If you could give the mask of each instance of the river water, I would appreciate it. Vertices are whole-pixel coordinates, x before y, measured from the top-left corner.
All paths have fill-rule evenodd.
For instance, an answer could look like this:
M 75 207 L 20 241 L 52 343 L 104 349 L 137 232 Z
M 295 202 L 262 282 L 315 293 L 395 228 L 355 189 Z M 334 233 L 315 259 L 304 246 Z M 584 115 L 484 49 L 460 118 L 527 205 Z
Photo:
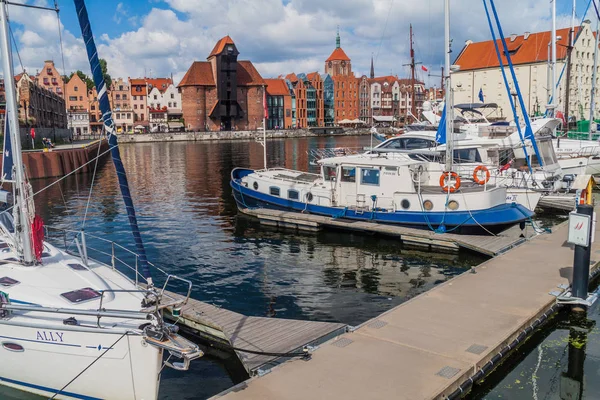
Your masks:
M 125 144 L 121 150 L 149 259 L 165 270 L 191 280 L 194 284 L 193 297 L 248 315 L 340 322 L 357 325 L 450 278 L 483 261 L 475 255 L 434 253 L 404 248 L 395 240 L 340 232 L 298 233 L 267 228 L 250 219 L 238 215 L 229 185 L 230 171 L 237 166 L 261 168 L 263 163 L 263 148 L 256 142 L 182 143 Z M 36 195 L 36 206 L 47 225 L 80 230 L 85 217 L 86 233 L 134 247 L 112 162 L 108 161 L 99 166 L 95 178 L 91 174 L 70 177 Z M 183 373 L 167 369 L 163 374 L 160 399 L 205 399 L 234 385 L 227 364 L 216 358 L 206 357 L 193 363 L 190 371 Z M 308 150 L 338 146 L 361 148 L 369 145 L 369 137 L 318 137 L 268 141 L 268 165 L 305 170 L 316 170 L 309 163 Z M 31 398 L 31 396 L 0 389 L 0 398 Z M 51 184 L 54 180 L 34 181 L 35 191 Z M 91 246 L 101 247 L 102 243 L 91 240 Z

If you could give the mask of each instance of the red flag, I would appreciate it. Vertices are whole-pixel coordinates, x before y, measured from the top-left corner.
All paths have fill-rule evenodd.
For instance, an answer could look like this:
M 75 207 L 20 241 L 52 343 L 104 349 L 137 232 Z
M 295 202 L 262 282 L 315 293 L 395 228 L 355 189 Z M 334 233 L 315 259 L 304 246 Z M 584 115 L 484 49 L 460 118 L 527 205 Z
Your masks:
M 267 103 L 266 90 L 263 90 L 263 99 L 264 117 L 266 119 L 268 119 L 268 110 Z
M 561 111 L 556 111 L 555 116 L 555 118 L 562 120 L 563 126 L 567 124 L 566 123 L 564 115 Z
M 35 139 L 35 130 L 32 126 L 31 131 L 31 138 L 34 139 Z
M 423 71 L 427 72 L 428 70 L 428 68 L 422 65 L 421 68 Z

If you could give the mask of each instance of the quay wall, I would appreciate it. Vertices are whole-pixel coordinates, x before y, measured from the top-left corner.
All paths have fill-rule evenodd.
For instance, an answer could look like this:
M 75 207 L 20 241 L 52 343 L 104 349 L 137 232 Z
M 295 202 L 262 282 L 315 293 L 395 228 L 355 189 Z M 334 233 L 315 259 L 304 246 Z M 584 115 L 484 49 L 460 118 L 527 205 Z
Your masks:
M 23 151 L 23 161 L 28 175 L 30 179 L 35 179 L 55 177 L 62 177 L 76 170 L 76 173 L 86 173 L 93 172 L 95 165 L 92 161 L 98 153 L 98 146 L 101 145 L 100 153 L 105 152 L 108 148 L 108 144 L 106 140 L 101 141 L 97 141 L 83 147 L 47 151 Z M 80 166 L 81 169 L 77 170 Z
M 119 144 L 130 143 L 168 142 L 191 141 L 189 142 L 204 141 L 222 141 L 245 140 L 254 140 L 263 138 L 263 131 L 213 131 L 211 132 L 180 132 L 158 133 L 130 134 L 122 134 L 118 136 Z M 266 132 L 267 139 L 284 139 L 289 138 L 339 136 L 368 135 L 370 129 L 359 129 L 347 130 L 342 133 L 317 133 L 302 129 L 300 130 L 272 130 Z

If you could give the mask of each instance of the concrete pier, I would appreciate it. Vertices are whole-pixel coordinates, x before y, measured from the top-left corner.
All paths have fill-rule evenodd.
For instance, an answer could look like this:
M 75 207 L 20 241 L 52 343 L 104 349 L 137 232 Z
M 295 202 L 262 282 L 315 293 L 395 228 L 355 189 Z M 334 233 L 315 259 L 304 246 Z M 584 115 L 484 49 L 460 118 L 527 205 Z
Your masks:
M 350 333 L 343 334 L 319 347 L 310 361 L 291 361 L 276 367 L 268 374 L 250 379 L 215 397 L 221 400 L 284 400 L 329 399 L 361 400 L 370 399 L 443 399 L 454 391 L 492 359 L 497 360 L 499 352 L 531 326 L 556 303 L 556 296 L 568 282 L 572 272 L 573 250 L 566 242 L 568 227 L 566 223 L 554 229 L 553 233 L 540 235 L 480 265 L 471 273 L 465 273 L 365 323 Z M 592 269 L 597 269 L 600 258 L 600 242 L 592 244 Z

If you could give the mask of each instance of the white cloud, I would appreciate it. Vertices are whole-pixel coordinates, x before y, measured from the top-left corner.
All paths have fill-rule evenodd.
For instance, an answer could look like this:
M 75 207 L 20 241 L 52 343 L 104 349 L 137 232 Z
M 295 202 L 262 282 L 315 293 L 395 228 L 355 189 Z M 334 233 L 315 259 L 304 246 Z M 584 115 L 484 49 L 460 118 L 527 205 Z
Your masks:
M 119 36 L 108 36 L 96 25 L 100 56 L 107 59 L 110 73 L 114 76 L 142 76 L 146 74 L 181 77 L 194 60 L 204 60 L 217 40 L 228 34 L 235 40 L 242 59 L 251 59 L 265 77 L 294 72 L 322 71 L 325 60 L 334 48 L 336 27 L 340 25 L 343 48 L 352 59 L 354 72 L 368 73 L 372 52 L 376 55 L 376 73 L 406 76 L 409 53 L 409 23 L 414 27 L 416 56 L 434 74 L 443 61 L 443 2 L 439 0 L 288 0 L 164 0 L 143 17 L 132 16 L 126 2 L 117 4 L 114 16 L 117 23 L 128 22 L 131 27 Z M 16 9 L 11 12 L 11 19 L 22 26 L 22 33 L 18 38 L 22 47 L 21 55 L 26 65 L 40 67 L 45 58 L 58 57 L 58 29 L 55 16 L 51 13 Z M 453 0 L 451 6 L 453 52 L 457 55 L 466 39 L 477 41 L 488 39 L 490 35 L 482 2 L 470 0 Z M 549 29 L 548 7 L 540 6 L 539 0 L 504 0 L 496 4 L 506 34 Z M 81 41 L 68 31 L 62 31 L 67 69 L 88 70 Z M 559 20 L 564 25 L 568 18 L 563 17 Z

